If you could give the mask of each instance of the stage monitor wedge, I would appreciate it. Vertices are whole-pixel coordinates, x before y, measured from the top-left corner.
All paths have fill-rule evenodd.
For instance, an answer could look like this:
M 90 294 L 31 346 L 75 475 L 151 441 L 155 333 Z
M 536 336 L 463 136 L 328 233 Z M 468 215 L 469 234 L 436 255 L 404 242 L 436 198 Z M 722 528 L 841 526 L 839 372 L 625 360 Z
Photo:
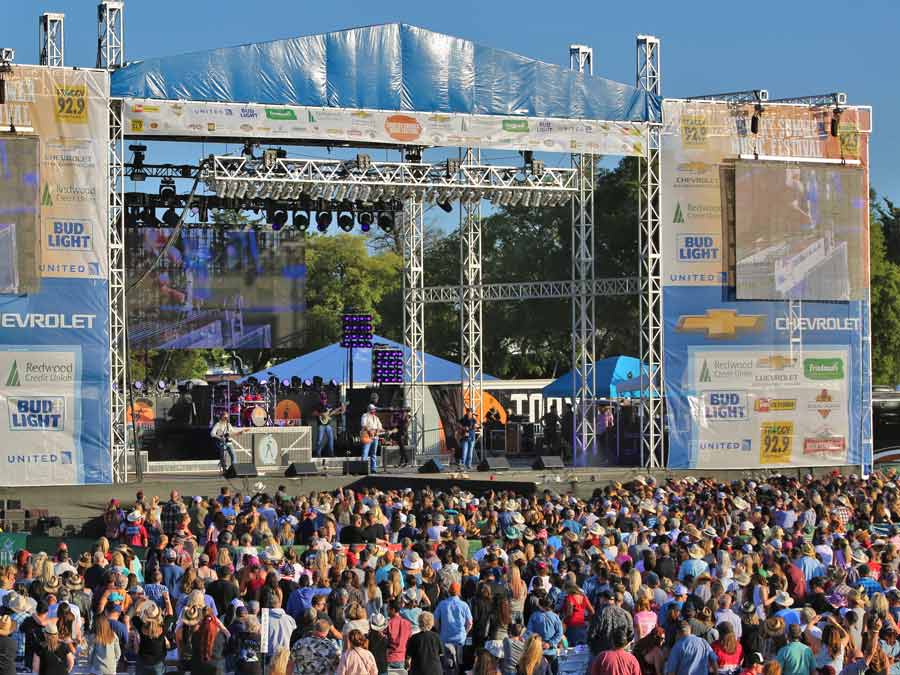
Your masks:
M 535 470 L 564 469 L 565 465 L 562 459 L 557 455 L 538 456 L 531 467 Z
M 366 476 L 370 474 L 370 465 L 368 460 L 346 460 L 343 464 L 343 475 L 359 475 Z
M 491 471 L 495 472 L 500 471 L 509 471 L 511 468 L 509 461 L 506 457 L 486 457 L 478 466 L 478 471 Z
M 322 470 L 313 462 L 292 462 L 287 468 L 285 472 L 285 477 L 313 476 L 322 473 Z
M 418 471 L 420 473 L 441 473 L 443 470 L 443 466 L 440 460 L 435 458 L 432 458 L 427 462 L 420 467 Z
M 253 463 L 239 463 L 231 465 L 226 471 L 225 476 L 227 478 L 254 478 L 258 476 L 256 468 Z

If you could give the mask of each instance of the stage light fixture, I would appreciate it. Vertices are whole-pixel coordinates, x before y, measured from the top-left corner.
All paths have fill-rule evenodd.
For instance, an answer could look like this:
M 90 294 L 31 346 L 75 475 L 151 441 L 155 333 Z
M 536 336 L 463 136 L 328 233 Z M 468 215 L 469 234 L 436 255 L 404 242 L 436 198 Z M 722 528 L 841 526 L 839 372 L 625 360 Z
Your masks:
M 841 115 L 843 111 L 840 107 L 835 107 L 833 111 L 830 123 L 830 132 L 832 137 L 838 137 L 840 128 Z
M 288 219 L 287 210 L 279 209 L 274 212 L 271 221 L 273 231 L 277 231 L 281 230 L 283 226 L 287 223 Z
M 162 178 L 159 189 L 159 196 L 167 205 L 171 205 L 176 195 L 176 188 L 174 179 L 170 178 Z
M 332 215 L 330 211 L 323 211 L 321 210 L 317 212 L 316 217 L 317 229 L 321 232 L 327 231 L 332 221 Z
M 354 224 L 354 219 L 352 213 L 344 211 L 339 213 L 338 220 L 338 227 L 345 232 L 349 232 L 353 230 Z
M 312 387 L 313 382 L 309 378 L 305 378 L 307 379 L 304 379 L 302 385 L 304 389 L 308 389 Z
M 359 213 L 357 219 L 363 232 L 369 232 L 374 221 L 374 215 L 370 212 L 367 211 Z
M 310 215 L 308 211 L 294 211 L 293 216 L 293 224 L 296 229 L 306 230 L 310 223 Z
M 395 222 L 394 213 L 386 211 L 378 214 L 378 225 L 381 230 L 388 233 L 393 231 Z
M 166 388 L 166 381 L 164 380 L 160 380 L 157 382 L 157 386 L 160 391 L 164 391 Z
M 140 219 L 140 215 L 141 213 L 139 207 L 129 207 L 126 212 L 125 217 L 125 227 L 136 227 Z
M 370 156 L 366 154 L 361 153 L 357 154 L 356 161 L 357 168 L 364 171 L 372 167 L 372 160 Z
M 135 390 L 140 391 L 143 389 L 143 382 L 139 380 L 135 381 L 134 381 L 132 386 Z
M 446 201 L 442 202 L 438 202 L 437 204 L 443 211 L 447 213 L 451 213 L 453 209 L 452 204 Z
M 169 207 L 164 213 L 162 219 L 163 222 L 170 227 L 176 227 L 179 221 L 179 217 L 173 208 Z
M 750 127 L 751 133 L 755 135 L 759 133 L 760 123 L 761 117 L 764 111 L 764 107 L 759 103 L 757 103 L 754 108 L 754 112 L 751 118 L 751 123 Z
M 141 219 L 145 227 L 159 227 L 161 223 L 156 217 L 154 208 L 148 206 L 144 208 L 141 217 Z
M 288 378 L 284 378 L 281 382 L 282 386 L 286 388 L 290 387 L 291 383 L 291 382 Z

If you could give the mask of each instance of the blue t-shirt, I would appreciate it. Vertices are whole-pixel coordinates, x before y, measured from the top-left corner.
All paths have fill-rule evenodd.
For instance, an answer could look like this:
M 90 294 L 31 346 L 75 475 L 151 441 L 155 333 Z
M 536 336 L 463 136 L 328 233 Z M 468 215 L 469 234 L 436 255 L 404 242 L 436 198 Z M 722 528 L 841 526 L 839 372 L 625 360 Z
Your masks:
M 717 662 L 715 655 L 707 641 L 697 636 L 690 635 L 680 639 L 674 646 L 666 663 L 665 672 L 677 675 L 707 675 L 710 661 Z

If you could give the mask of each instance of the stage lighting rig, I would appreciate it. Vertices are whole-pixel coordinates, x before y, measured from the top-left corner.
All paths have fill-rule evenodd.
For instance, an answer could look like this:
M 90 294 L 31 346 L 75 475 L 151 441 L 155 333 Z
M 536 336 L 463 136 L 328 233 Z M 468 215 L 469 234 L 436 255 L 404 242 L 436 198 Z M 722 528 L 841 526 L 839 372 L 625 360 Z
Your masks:
M 160 197 L 166 204 L 171 204 L 175 197 L 176 193 L 176 187 L 174 179 L 170 178 L 163 178 L 160 183 L 159 192 Z
M 317 211 L 316 220 L 317 228 L 319 232 L 326 232 L 330 226 L 332 221 L 332 214 L 330 210 L 323 210 L 322 205 Z
M 374 221 L 374 217 L 372 212 L 366 211 L 358 213 L 357 220 L 363 232 L 369 232 Z
M 278 159 L 282 159 L 287 157 L 287 151 L 281 148 L 269 148 L 263 151 L 263 165 L 268 170 L 275 168 Z
M 300 230 L 305 230 L 309 227 L 310 221 L 310 213 L 307 211 L 294 211 L 292 220 L 294 228 Z
M 352 232 L 354 225 L 354 221 L 353 214 L 348 211 L 341 211 L 338 216 L 338 227 L 345 232 Z
M 361 171 L 365 171 L 371 168 L 372 164 L 371 156 L 361 153 L 356 156 L 356 168 Z
M 146 173 L 144 170 L 144 165 L 146 157 L 147 146 L 139 143 L 134 145 L 129 145 L 129 151 L 133 152 L 134 156 L 131 165 L 131 169 L 129 177 L 132 181 L 141 182 L 146 180 Z
M 376 344 L 372 348 L 371 382 L 378 384 L 403 384 L 404 366 L 403 351 L 386 345 Z
M 387 233 L 393 232 L 395 221 L 394 213 L 389 211 L 383 211 L 378 214 L 378 225 L 381 230 Z
M 373 325 L 372 315 L 352 312 L 342 314 L 342 332 L 341 347 L 346 348 L 372 348 Z
M 439 206 L 443 211 L 447 213 L 451 213 L 453 209 L 452 205 L 448 200 L 443 202 L 437 202 L 437 206 Z
M 175 211 L 174 208 L 170 207 L 164 213 L 162 219 L 163 223 L 170 227 L 176 227 L 179 221 L 179 217 Z

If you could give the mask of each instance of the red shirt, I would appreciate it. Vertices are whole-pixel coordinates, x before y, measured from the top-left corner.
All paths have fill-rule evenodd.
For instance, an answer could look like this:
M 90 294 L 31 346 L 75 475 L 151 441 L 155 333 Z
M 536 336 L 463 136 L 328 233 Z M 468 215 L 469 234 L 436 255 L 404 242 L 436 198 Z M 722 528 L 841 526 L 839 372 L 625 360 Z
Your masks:
M 594 661 L 591 670 L 591 675 L 641 675 L 640 666 L 635 656 L 623 650 L 608 650 L 600 653 Z
M 582 595 L 568 595 L 565 601 L 564 614 L 566 627 L 583 627 L 586 621 L 587 599 Z
M 398 613 L 388 621 L 386 631 L 388 639 L 387 659 L 388 663 L 401 663 L 405 662 L 407 644 L 411 634 L 411 624 Z

